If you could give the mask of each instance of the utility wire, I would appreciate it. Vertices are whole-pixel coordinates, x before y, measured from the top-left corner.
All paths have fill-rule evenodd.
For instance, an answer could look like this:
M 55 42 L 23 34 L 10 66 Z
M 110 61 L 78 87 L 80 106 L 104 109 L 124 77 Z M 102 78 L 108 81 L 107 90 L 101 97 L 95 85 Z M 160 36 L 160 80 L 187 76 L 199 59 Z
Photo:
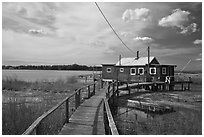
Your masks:
M 191 61 L 191 58 L 184 66 L 180 71 L 180 73 L 188 66 Z
M 103 13 L 103 11 L 102 11 L 96 1 L 95 4 L 99 10 L 100 12 L 103 16 L 106 21 L 112 30 L 115 34 L 125 47 L 135 55 L 136 53 L 127 46 L 119 36 L 114 29 L 106 17 Z

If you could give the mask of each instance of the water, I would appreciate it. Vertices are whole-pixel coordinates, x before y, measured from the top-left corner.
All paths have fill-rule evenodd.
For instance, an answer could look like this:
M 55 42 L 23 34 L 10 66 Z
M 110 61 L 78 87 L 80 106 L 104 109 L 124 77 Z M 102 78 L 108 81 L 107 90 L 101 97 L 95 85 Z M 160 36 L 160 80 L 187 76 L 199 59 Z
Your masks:
M 33 82 L 38 81 L 48 80 L 49 81 L 55 81 L 59 79 L 66 79 L 68 77 L 80 75 L 93 74 L 93 72 L 91 71 L 64 71 L 48 70 L 2 70 L 2 79 L 6 79 L 8 77 L 16 78 L 20 80 Z
M 202 134 L 202 110 L 200 109 L 190 108 L 178 107 L 174 106 L 174 111 L 161 114 L 157 113 L 146 112 L 139 110 L 135 108 L 128 107 L 123 104 L 118 103 L 120 104 L 113 109 L 113 117 L 116 124 L 116 126 L 119 132 L 119 134 L 124 135 L 190 135 L 198 135 Z

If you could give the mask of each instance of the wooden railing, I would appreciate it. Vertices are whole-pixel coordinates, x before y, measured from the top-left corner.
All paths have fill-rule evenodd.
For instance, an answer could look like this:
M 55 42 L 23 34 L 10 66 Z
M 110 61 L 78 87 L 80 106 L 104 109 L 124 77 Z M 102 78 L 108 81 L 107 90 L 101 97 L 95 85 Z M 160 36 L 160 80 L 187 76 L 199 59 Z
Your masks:
M 106 96 L 107 97 L 103 99 L 104 105 L 104 121 L 106 134 L 111 135 L 119 135 L 118 131 L 113 118 L 110 108 L 108 101 L 111 102 L 112 99 L 112 103 L 114 103 L 114 99 L 116 94 L 119 95 L 117 94 L 118 92 L 118 82 L 116 86 L 116 82 L 112 82 L 114 83 L 109 84 L 107 88 Z
M 97 82 L 94 82 L 94 83 L 80 88 L 78 89 L 72 94 L 64 99 L 55 106 L 45 113 L 35 120 L 30 126 L 23 134 L 24 135 L 36 134 L 37 135 L 43 134 L 44 129 L 41 128 L 47 128 L 41 125 L 43 121 L 59 108 L 64 104 L 65 104 L 65 122 L 63 123 L 67 123 L 69 122 L 70 114 L 70 108 L 69 110 L 70 100 L 72 98 L 74 98 L 75 110 L 78 108 L 85 98 L 89 98 L 93 95 L 95 94 L 96 86 Z M 86 91 L 86 93 L 83 92 L 84 88 Z M 92 91 L 91 89 L 92 86 Z M 54 122 L 53 124 L 55 124 Z

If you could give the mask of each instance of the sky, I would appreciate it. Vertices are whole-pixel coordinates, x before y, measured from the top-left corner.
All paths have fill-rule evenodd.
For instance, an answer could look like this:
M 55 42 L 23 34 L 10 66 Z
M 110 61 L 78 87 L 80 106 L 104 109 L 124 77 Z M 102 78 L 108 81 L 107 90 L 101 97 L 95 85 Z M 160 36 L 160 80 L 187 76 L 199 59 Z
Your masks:
M 30 2 L 26 3 L 20 2 L 3 2 L 2 7 L 2 65 L 41 65 L 64 64 L 72 64 L 74 63 L 88 65 L 95 65 L 107 63 L 117 63 L 120 54 L 123 57 L 136 57 L 136 51 L 140 51 L 140 56 L 147 56 L 147 47 L 150 46 L 150 54 L 158 59 L 161 64 L 177 64 L 177 70 L 181 70 L 190 59 L 190 63 L 185 70 L 202 70 L 202 2 L 188 3 L 169 3 L 165 2 L 156 3 L 148 2 L 144 3 L 138 2 L 97 2 L 106 17 L 116 32 L 128 48 L 126 48 L 113 32 L 93 2 L 67 2 L 51 3 Z

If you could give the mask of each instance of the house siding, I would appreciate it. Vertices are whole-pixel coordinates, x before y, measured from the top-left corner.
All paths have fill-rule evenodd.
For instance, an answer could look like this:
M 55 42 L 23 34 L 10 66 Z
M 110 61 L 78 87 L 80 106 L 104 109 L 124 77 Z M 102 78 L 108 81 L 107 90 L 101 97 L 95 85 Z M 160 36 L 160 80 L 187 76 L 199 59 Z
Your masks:
M 149 66 L 149 68 L 156 68 L 156 74 L 150 74 L 148 77 L 147 72 L 151 71 L 149 69 L 148 71 L 148 67 L 147 63 L 146 65 L 128 66 L 117 66 L 110 64 L 112 65 L 103 65 L 102 70 L 102 78 L 105 79 L 111 79 L 116 80 L 118 79 L 119 81 L 131 83 L 132 82 L 137 82 L 154 81 L 165 81 L 167 76 L 173 76 L 174 76 L 174 66 L 172 65 L 160 65 L 156 58 L 154 58 L 151 62 Z M 135 68 L 136 69 L 136 73 L 135 75 L 131 75 L 130 72 L 131 68 Z M 143 75 L 139 75 L 138 70 L 139 68 L 143 68 L 144 69 L 144 73 Z M 166 74 L 162 74 L 162 68 L 166 68 Z M 111 68 L 111 72 L 109 73 L 107 72 L 107 68 Z M 120 68 L 122 68 L 125 70 L 122 72 L 120 72 Z M 174 80 L 174 78 L 172 77 L 171 80 Z

